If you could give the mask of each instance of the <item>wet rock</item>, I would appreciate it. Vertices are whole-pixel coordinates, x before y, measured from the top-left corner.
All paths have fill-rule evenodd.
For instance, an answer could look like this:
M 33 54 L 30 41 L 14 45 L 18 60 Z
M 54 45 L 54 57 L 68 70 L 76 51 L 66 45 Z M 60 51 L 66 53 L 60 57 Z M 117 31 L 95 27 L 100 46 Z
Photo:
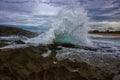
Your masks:
M 71 48 L 76 48 L 77 46 L 73 44 L 67 43 L 53 43 L 57 46 L 59 46 Z
M 95 67 L 84 62 L 80 62 L 76 61 L 73 62 L 67 59 L 59 61 L 56 58 L 56 53 L 57 47 L 56 49 L 55 45 L 47 45 L 45 46 L 40 46 L 36 47 L 32 46 L 25 48 L 14 49 L 5 51 L 5 50 L 0 52 L 0 80 L 6 80 L 4 79 L 13 80 L 110 80 L 112 79 L 111 74 L 104 71 L 102 71 L 102 69 Z M 49 49 L 51 49 L 51 54 L 47 57 L 43 57 L 42 54 L 44 54 Z
M 19 40 L 14 42 L 17 44 L 25 44 L 23 41 Z
M 120 80 L 120 73 L 119 75 L 115 75 L 113 78 L 113 80 Z
M 56 46 L 60 46 L 70 48 L 78 48 L 91 51 L 97 51 L 98 49 L 98 48 L 86 46 L 82 46 L 76 45 L 69 43 L 54 43 L 55 48 Z
M 1 41 L 0 42 L 0 47 L 7 46 L 8 44 L 8 43 Z
M 47 45 L 50 50 L 61 50 L 63 48 L 58 47 L 58 44 L 49 44 Z

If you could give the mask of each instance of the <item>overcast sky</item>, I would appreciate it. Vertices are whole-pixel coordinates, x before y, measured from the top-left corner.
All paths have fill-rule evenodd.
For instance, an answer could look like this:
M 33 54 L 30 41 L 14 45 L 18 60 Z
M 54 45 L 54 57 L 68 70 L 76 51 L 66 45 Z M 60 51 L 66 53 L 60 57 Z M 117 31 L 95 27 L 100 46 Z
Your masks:
M 48 15 L 52 16 L 56 14 L 57 14 L 57 13 L 59 9 L 58 5 L 59 6 L 64 5 L 68 5 L 70 4 L 70 0 L 18 0 L 20 1 L 16 0 L 0 0 L 0 23 L 6 22 L 8 23 L 12 21 L 13 21 L 13 25 L 15 21 L 16 22 L 20 23 L 18 22 L 24 18 L 24 20 L 28 21 L 29 24 L 34 24 L 38 20 L 40 20 L 39 18 L 31 16 L 34 15 L 40 14 L 43 15 Z M 120 0 L 77 0 L 81 3 L 82 7 L 84 7 L 88 13 L 88 15 L 92 21 L 101 22 L 105 21 L 103 22 L 107 23 L 112 22 L 120 22 Z M 39 7 L 38 4 L 39 6 L 39 2 L 40 4 L 41 2 L 46 4 L 41 4 Z M 53 4 L 55 6 L 50 6 L 49 4 Z M 36 8 L 37 6 L 40 8 Z M 24 24 L 24 21 L 23 22 Z M 39 22 L 38 23 L 39 25 Z

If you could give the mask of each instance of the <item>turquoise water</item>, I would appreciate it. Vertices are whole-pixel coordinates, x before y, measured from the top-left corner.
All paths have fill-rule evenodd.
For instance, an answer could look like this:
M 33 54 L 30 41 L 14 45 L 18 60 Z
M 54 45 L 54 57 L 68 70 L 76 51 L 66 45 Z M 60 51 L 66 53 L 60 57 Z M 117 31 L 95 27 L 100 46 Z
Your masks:
M 68 43 L 74 43 L 72 42 L 77 43 L 77 38 L 75 36 L 65 35 L 59 35 L 59 37 L 58 35 L 54 41 L 55 42 Z

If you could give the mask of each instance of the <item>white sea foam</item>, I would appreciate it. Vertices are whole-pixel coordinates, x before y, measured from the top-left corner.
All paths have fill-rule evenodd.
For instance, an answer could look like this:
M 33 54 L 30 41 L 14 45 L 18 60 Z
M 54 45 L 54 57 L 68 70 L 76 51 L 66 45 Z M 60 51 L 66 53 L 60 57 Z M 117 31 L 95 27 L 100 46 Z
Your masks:
M 42 54 L 42 55 L 44 58 L 48 57 L 51 53 L 51 51 L 49 49 L 47 52 Z
M 24 44 L 12 44 L 2 47 L 0 47 L 0 50 L 8 49 L 12 49 L 21 48 L 28 47 L 28 45 Z

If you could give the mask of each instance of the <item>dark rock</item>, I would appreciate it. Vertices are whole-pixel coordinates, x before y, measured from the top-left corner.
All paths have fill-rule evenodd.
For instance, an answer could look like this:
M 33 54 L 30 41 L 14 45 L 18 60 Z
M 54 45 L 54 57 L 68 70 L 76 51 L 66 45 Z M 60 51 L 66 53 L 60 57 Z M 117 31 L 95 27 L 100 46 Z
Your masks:
M 20 44 L 25 44 L 23 41 L 19 40 L 14 41 L 4 40 L 0 40 L 0 47 L 3 47 L 9 45 L 13 43 Z
M 49 44 L 47 45 L 50 50 L 61 50 L 63 48 L 59 48 L 57 44 Z
M 84 62 L 79 62 L 75 61 L 73 62 L 67 59 L 65 60 L 58 61 L 55 56 L 56 56 L 56 52 L 53 50 L 49 56 L 45 58 L 40 54 L 47 52 L 48 48 L 51 49 L 55 49 L 55 45 L 46 45 L 48 46 L 43 46 L 35 47 L 31 46 L 26 48 L 23 48 L 11 50 L 4 51 L 6 50 L 0 52 L 0 80 L 111 80 L 111 74 L 106 72 L 102 71 L 102 69 L 95 68 L 97 67 L 92 68 L 92 65 L 90 65 Z
M 54 43 L 55 46 L 59 46 L 71 48 L 76 48 L 79 47 L 75 45 L 70 43 Z
M 56 46 L 60 46 L 70 48 L 78 48 L 88 50 L 93 51 L 97 51 L 98 49 L 98 48 L 86 46 L 82 46 L 76 45 L 69 43 L 55 43 L 51 45 L 55 46 L 56 49 Z
M 7 46 L 8 44 L 9 46 L 8 41 L 4 40 L 0 40 L 0 47 Z
M 12 27 L 0 26 L 0 36 L 9 36 L 13 35 L 20 36 L 24 36 L 30 38 L 37 36 L 39 34 L 29 31 L 18 28 Z
M 23 41 L 19 40 L 14 42 L 17 44 L 25 44 Z

